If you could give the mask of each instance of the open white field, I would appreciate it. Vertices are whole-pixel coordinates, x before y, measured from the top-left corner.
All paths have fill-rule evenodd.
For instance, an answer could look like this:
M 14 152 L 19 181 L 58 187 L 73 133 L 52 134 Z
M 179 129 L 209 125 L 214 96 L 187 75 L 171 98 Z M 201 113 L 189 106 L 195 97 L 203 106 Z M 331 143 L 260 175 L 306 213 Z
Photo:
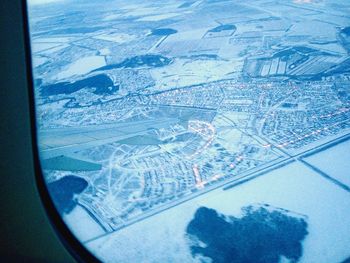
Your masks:
M 156 82 L 155 86 L 157 90 L 166 90 L 172 88 L 176 88 L 214 81 L 224 78 L 239 68 L 242 65 L 234 61 L 214 60 L 210 60 L 200 59 L 196 60 L 180 59 L 176 59 L 173 63 L 165 67 L 161 68 L 155 68 L 150 71 L 152 76 Z
M 82 242 L 88 240 L 97 236 L 103 235 L 105 232 L 101 226 L 92 218 L 84 208 L 79 205 L 77 205 L 68 215 L 64 215 L 63 218 L 65 222 L 69 227 L 75 236 Z
M 172 18 L 180 15 L 177 13 L 170 13 L 166 14 L 161 14 L 157 15 L 145 16 L 137 20 L 140 21 L 158 21 L 167 19 Z
M 186 227 L 193 217 L 196 210 L 203 206 L 214 209 L 226 215 L 240 216 L 242 207 L 260 203 L 264 203 L 305 215 L 307 219 L 309 233 L 303 242 L 303 255 L 300 262 L 307 263 L 319 263 L 340 262 L 350 255 L 350 244 L 350 194 L 299 163 L 292 163 L 248 182 L 225 191 L 219 188 L 207 194 L 177 206 L 116 232 L 91 242 L 86 243 L 87 247 L 101 259 L 106 262 L 129 262 L 130 258 L 135 262 L 200 262 L 191 256 L 188 244 L 185 237 Z
M 306 161 L 320 169 L 327 174 L 342 183 L 350 187 L 350 161 L 349 163 L 350 156 L 350 140 L 346 140 L 348 141 L 338 144 L 333 147 L 321 152 L 315 154 L 307 158 L 306 157 Z
M 135 35 L 131 35 L 124 33 L 112 33 L 108 34 L 104 34 L 96 36 L 95 39 L 97 39 L 109 41 L 114 42 L 119 44 L 129 42 L 136 39 L 136 37 Z
M 87 73 L 93 70 L 106 65 L 105 58 L 102 56 L 89 56 L 80 59 L 71 63 L 66 69 L 57 74 L 57 78 L 60 79 L 68 78 L 73 76 L 86 74 Z

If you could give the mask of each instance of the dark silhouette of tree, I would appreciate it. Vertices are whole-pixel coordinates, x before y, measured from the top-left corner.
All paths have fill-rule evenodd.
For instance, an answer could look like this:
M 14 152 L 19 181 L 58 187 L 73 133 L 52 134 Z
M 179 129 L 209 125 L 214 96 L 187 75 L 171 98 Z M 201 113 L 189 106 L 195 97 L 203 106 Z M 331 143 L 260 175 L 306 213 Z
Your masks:
M 70 176 L 66 176 L 48 184 L 48 189 L 51 196 L 57 208 L 60 213 L 68 213 L 75 207 L 76 203 L 74 200 L 74 195 L 82 192 L 88 185 L 87 181 L 85 179 L 71 175 Z
M 211 258 L 213 263 L 222 263 L 226 262 L 241 263 L 278 263 L 282 255 L 293 262 L 297 262 L 302 255 L 302 241 L 308 233 L 306 221 L 300 217 L 293 217 L 286 213 L 281 209 L 268 209 L 267 205 L 256 208 L 252 206 L 242 208 L 243 216 L 239 218 L 219 214 L 213 209 L 202 207 L 197 210 L 193 219 L 189 224 L 186 231 L 191 244 L 191 252 L 193 256 L 200 255 Z

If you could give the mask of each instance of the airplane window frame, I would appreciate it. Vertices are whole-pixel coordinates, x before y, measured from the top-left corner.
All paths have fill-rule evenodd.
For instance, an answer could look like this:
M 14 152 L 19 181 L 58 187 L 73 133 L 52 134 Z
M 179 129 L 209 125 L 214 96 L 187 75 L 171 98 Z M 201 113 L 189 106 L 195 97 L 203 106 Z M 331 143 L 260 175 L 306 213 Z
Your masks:
M 26 49 L 26 60 L 29 92 L 31 132 L 32 132 L 33 154 L 34 158 L 36 181 L 37 188 L 43 204 L 54 228 L 57 234 L 68 250 L 79 262 L 100 262 L 92 252 L 86 247 L 83 244 L 69 227 L 63 218 L 58 208 L 55 204 L 54 199 L 51 194 L 44 176 L 44 171 L 45 167 L 41 161 L 38 141 L 37 118 L 35 113 L 37 112 L 35 97 L 35 81 L 32 60 L 33 59 L 31 49 L 31 38 L 29 22 L 28 5 L 27 0 L 21 0 L 23 5 L 23 12 Z M 271 146 L 267 145 L 265 146 L 269 147 Z M 129 247 L 133 247 L 130 244 Z
M 39 156 L 36 115 L 34 88 L 34 82 L 32 58 L 29 21 L 28 8 L 27 0 L 21 0 L 22 24 L 23 22 L 25 60 L 26 72 L 27 77 L 28 95 L 30 122 L 32 145 L 33 160 L 35 179 L 35 184 L 44 209 L 55 232 L 64 246 L 77 262 L 101 262 L 90 252 L 84 246 L 70 230 L 62 218 L 55 206 L 46 184 L 43 173 Z

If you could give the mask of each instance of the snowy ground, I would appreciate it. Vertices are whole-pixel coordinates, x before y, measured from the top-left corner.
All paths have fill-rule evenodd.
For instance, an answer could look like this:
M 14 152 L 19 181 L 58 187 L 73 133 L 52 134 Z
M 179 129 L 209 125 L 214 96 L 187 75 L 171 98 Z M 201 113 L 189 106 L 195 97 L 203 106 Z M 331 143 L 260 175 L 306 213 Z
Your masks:
M 158 21 L 167 19 L 172 18 L 180 15 L 177 13 L 167 13 L 169 14 L 164 14 L 148 16 L 143 17 L 137 20 L 140 21 Z
M 87 73 L 93 70 L 101 67 L 106 65 L 105 58 L 102 56 L 89 56 L 80 59 L 71 63 L 66 69 L 57 74 L 57 78 L 60 79 L 68 78 L 73 76 L 86 74 Z
M 86 241 L 90 239 L 104 234 L 105 232 L 97 222 L 93 220 L 91 216 L 87 213 L 85 209 L 79 205 L 77 205 L 68 215 L 64 215 L 63 218 L 65 222 L 69 227 L 75 236 L 82 242 Z M 89 231 L 85 230 L 89 229 Z
M 350 168 L 349 155 L 350 139 L 349 141 L 344 142 L 324 151 L 318 153 L 306 158 L 306 161 L 320 169 L 327 174 L 337 180 L 346 185 L 350 187 Z
M 287 209 L 307 216 L 308 234 L 303 243 L 304 253 L 300 262 L 311 263 L 319 263 L 340 262 L 350 255 L 350 227 L 348 223 L 350 218 L 350 194 L 301 164 L 295 162 L 246 183 L 227 190 L 218 189 L 133 225 L 92 242 L 86 243 L 87 247 L 101 259 L 106 262 L 130 262 L 130 257 L 135 262 L 197 262 L 190 254 L 188 245 L 185 238 L 185 228 L 192 218 L 197 208 L 204 206 L 214 209 L 223 214 L 239 216 L 241 208 L 248 205 L 260 203 L 266 203 L 276 207 Z
M 95 39 L 105 40 L 108 41 L 115 42 L 119 44 L 129 42 L 136 39 L 136 37 L 135 35 L 131 35 L 123 33 L 114 33 L 110 34 L 104 34 L 96 36 Z
M 176 87 L 176 88 L 210 82 L 225 78 L 228 75 L 239 68 L 240 64 L 236 62 L 219 60 L 204 60 L 176 59 L 173 63 L 165 67 L 161 68 L 155 68 L 150 71 L 151 75 L 155 79 L 156 83 L 155 88 L 158 90 L 164 90 Z

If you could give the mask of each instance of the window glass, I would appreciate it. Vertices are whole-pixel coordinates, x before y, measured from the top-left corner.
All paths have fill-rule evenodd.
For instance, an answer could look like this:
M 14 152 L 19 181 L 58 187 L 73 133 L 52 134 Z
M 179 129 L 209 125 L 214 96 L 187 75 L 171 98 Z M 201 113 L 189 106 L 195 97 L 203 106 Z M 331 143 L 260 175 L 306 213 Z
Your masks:
M 87 249 L 102 261 L 117 262 L 342 262 L 350 257 L 350 142 L 349 138 L 350 124 L 350 2 L 341 0 L 258 0 L 246 1 L 212 0 L 125 0 L 29 0 L 28 6 L 35 87 L 37 130 L 41 164 L 47 187 L 58 211 L 69 228 Z

